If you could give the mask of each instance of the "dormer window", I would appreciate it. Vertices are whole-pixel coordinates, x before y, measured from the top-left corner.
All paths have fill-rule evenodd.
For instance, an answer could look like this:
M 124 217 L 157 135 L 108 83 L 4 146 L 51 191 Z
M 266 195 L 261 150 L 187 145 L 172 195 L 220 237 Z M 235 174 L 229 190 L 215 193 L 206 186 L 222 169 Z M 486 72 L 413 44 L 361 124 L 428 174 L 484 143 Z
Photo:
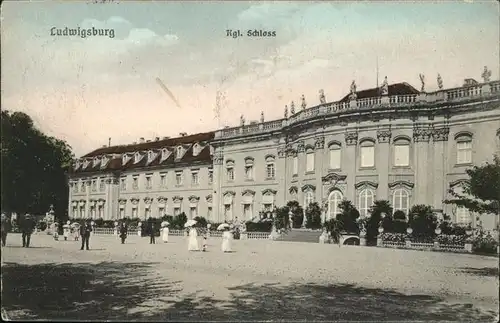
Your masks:
M 85 160 L 83 164 L 83 169 L 87 168 L 87 167 L 90 163 L 90 161 L 89 160 Z
M 138 152 L 136 152 L 134 156 L 134 163 L 138 163 L 142 158 L 141 154 Z
M 75 162 L 74 169 L 77 170 L 81 165 L 80 161 L 78 160 L 76 161 Z
M 201 147 L 200 146 L 198 143 L 195 143 L 193 147 L 193 156 L 197 156 L 199 153 Z
M 167 159 L 170 155 L 170 151 L 166 148 L 163 148 L 161 154 L 162 154 L 161 157 L 161 161 L 159 162 L 162 162 Z
M 122 165 L 124 165 L 128 162 L 129 158 L 127 154 L 124 154 L 122 157 Z
M 156 156 L 155 152 L 151 151 L 148 151 L 148 161 L 146 162 L 150 163 L 154 160 Z
M 94 157 L 93 162 L 93 167 L 97 166 L 99 164 L 100 160 L 98 157 Z
M 176 149 L 176 159 L 178 159 L 182 157 L 183 150 L 182 146 L 178 146 Z
M 109 160 L 107 157 L 108 156 L 103 156 L 101 160 L 101 167 L 105 167 Z
M 211 156 L 214 155 L 214 147 L 212 146 L 210 146 L 210 154 Z

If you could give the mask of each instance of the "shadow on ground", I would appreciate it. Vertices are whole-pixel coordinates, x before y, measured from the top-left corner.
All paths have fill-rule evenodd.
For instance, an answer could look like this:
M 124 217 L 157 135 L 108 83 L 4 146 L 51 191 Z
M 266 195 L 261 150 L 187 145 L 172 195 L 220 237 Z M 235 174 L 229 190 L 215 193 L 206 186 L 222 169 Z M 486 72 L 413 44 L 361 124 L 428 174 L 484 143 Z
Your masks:
M 480 276 L 493 277 L 499 277 L 499 268 L 497 267 L 488 267 L 480 268 L 464 267 L 459 269 L 461 270 L 461 271 L 468 274 Z
M 8 263 L 2 266 L 2 315 L 4 319 L 71 320 L 181 321 L 220 320 L 365 320 L 371 321 L 386 320 L 411 320 L 490 321 L 496 316 L 496 312 L 477 308 L 470 304 L 449 304 L 434 296 L 424 295 L 407 295 L 388 290 L 363 288 L 352 285 L 332 285 L 296 284 L 287 286 L 280 284 L 250 284 L 228 288 L 232 296 L 230 301 L 218 300 L 206 294 L 184 294 L 179 286 L 180 282 L 170 281 L 168 277 L 156 275 L 155 267 L 159 264 L 102 262 L 97 264 L 57 264 L 23 265 Z

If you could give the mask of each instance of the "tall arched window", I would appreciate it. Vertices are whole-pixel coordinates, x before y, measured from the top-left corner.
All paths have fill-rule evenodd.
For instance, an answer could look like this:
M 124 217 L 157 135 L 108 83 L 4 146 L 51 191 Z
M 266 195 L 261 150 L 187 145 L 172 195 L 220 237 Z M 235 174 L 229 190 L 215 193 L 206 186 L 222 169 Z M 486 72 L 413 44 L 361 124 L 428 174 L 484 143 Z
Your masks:
M 472 222 L 469 210 L 467 208 L 463 207 L 457 207 L 456 214 L 456 220 L 458 224 L 466 225 L 471 223 Z
M 310 204 L 314 202 L 314 193 L 311 191 L 307 191 L 304 196 L 304 208 L 307 209 L 307 208 Z
M 341 148 L 340 144 L 334 143 L 329 146 L 329 154 L 330 152 L 329 159 L 329 168 L 333 170 L 341 169 Z
M 367 139 L 360 142 L 360 158 L 361 158 L 360 162 L 360 166 L 363 167 L 374 167 L 375 165 L 375 143 L 371 139 Z
M 315 152 L 313 148 L 307 148 L 306 151 L 306 172 L 314 172 L 315 168 Z
M 394 211 L 400 210 L 404 212 L 406 214 L 408 214 L 409 208 L 409 194 L 407 190 L 402 188 L 398 189 L 396 189 L 393 193 L 393 207 Z
M 343 197 L 341 192 L 336 190 L 330 193 L 328 199 L 328 219 L 336 218 L 336 214 L 340 213 L 339 207 L 339 203 L 342 201 Z
M 472 163 L 472 135 L 468 133 L 464 133 L 462 134 L 458 134 L 455 138 L 456 142 L 456 146 L 457 164 L 468 164 Z
M 359 210 L 361 217 L 365 217 L 369 216 L 369 211 L 372 205 L 373 205 L 375 194 L 373 190 L 371 189 L 365 189 L 360 192 L 359 197 Z
M 404 138 L 394 139 L 394 166 L 398 167 L 402 167 L 409 166 L 410 164 L 410 142 L 408 139 Z
M 274 156 L 267 156 L 266 159 L 266 178 L 269 179 L 274 179 L 275 177 L 275 160 Z

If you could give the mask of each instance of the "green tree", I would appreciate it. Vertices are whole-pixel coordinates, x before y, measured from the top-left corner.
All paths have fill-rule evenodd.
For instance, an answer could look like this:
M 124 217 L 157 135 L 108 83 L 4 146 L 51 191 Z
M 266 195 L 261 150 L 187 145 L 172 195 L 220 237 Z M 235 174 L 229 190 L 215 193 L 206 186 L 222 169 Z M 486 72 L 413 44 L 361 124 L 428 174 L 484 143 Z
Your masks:
M 322 227 L 321 222 L 321 209 L 318 203 L 314 202 L 309 204 L 305 211 L 307 220 L 306 225 L 307 228 L 316 229 L 318 229 Z
M 2 187 L 1 194 L 2 209 L 8 212 L 43 214 L 48 211 L 50 204 L 54 205 L 55 217 L 59 220 L 67 220 L 68 197 L 69 191 L 67 180 L 67 172 L 70 168 L 72 160 L 74 156 L 69 145 L 64 141 L 46 135 L 36 128 L 31 118 L 26 113 L 18 112 L 1 111 L 1 137 L 2 147 L 1 154 L 3 171 L 1 182 Z
M 476 166 L 466 171 L 469 179 L 463 186 L 463 193 L 458 193 L 451 189 L 449 191 L 451 198 L 444 201 L 445 204 L 453 204 L 462 207 L 464 207 L 471 211 L 479 213 L 484 213 L 500 215 L 500 157 L 495 154 L 493 163 L 487 162 L 481 166 Z
M 359 227 L 357 221 L 360 216 L 359 212 L 352 202 L 348 200 L 344 200 L 339 203 L 339 207 L 342 213 L 337 214 L 336 219 L 340 222 L 342 231 L 344 231 L 348 233 L 359 234 Z
M 393 209 L 389 201 L 385 200 L 376 200 L 370 210 L 370 217 L 367 221 L 366 226 L 366 235 L 367 243 L 371 244 L 375 243 L 378 235 L 378 229 L 380 225 L 382 218 L 382 213 L 386 214 L 386 218 L 392 219 Z M 384 227 L 384 231 L 386 229 L 387 223 Z
M 428 205 L 414 205 L 409 212 L 409 225 L 413 230 L 413 236 L 423 238 L 434 237 L 435 233 L 434 231 L 438 225 L 438 221 L 432 210 L 432 207 Z

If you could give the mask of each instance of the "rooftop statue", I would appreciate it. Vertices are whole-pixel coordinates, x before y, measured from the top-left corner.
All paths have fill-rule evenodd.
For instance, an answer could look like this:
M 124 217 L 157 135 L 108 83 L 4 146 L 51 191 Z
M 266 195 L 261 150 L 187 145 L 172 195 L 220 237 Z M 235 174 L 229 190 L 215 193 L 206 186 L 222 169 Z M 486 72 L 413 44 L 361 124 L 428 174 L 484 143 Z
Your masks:
M 319 89 L 319 94 L 320 104 L 324 104 L 326 103 L 326 99 L 323 89 L 321 89 L 320 91 Z
M 381 87 L 381 95 L 388 95 L 388 83 L 387 76 L 385 76 L 384 80 Z
M 289 106 L 285 105 L 284 117 L 285 119 L 288 118 L 288 107 Z
M 488 70 L 487 66 L 484 66 L 484 70 L 481 76 L 482 76 L 482 77 L 484 81 L 485 82 L 489 82 L 490 80 L 491 74 L 492 74 L 491 70 Z
M 441 90 L 443 89 L 443 82 L 442 78 L 440 74 L 438 74 L 437 79 L 438 88 Z
M 301 100 L 302 101 L 301 104 L 302 110 L 305 110 L 307 106 L 305 99 L 305 97 L 306 96 L 302 95 Z
M 357 98 L 356 91 L 357 87 L 356 86 L 355 80 L 353 80 L 350 87 L 350 99 L 353 100 Z
M 423 74 L 419 74 L 419 76 L 421 83 L 421 92 L 424 92 L 425 90 L 425 76 Z
M 295 113 L 295 105 L 293 100 L 291 103 L 291 106 L 290 111 L 291 115 L 294 115 Z
M 262 110 L 260 119 L 261 123 L 264 123 L 264 114 Z
M 243 126 L 245 125 L 245 120 L 243 115 L 241 115 L 240 120 L 240 125 Z

